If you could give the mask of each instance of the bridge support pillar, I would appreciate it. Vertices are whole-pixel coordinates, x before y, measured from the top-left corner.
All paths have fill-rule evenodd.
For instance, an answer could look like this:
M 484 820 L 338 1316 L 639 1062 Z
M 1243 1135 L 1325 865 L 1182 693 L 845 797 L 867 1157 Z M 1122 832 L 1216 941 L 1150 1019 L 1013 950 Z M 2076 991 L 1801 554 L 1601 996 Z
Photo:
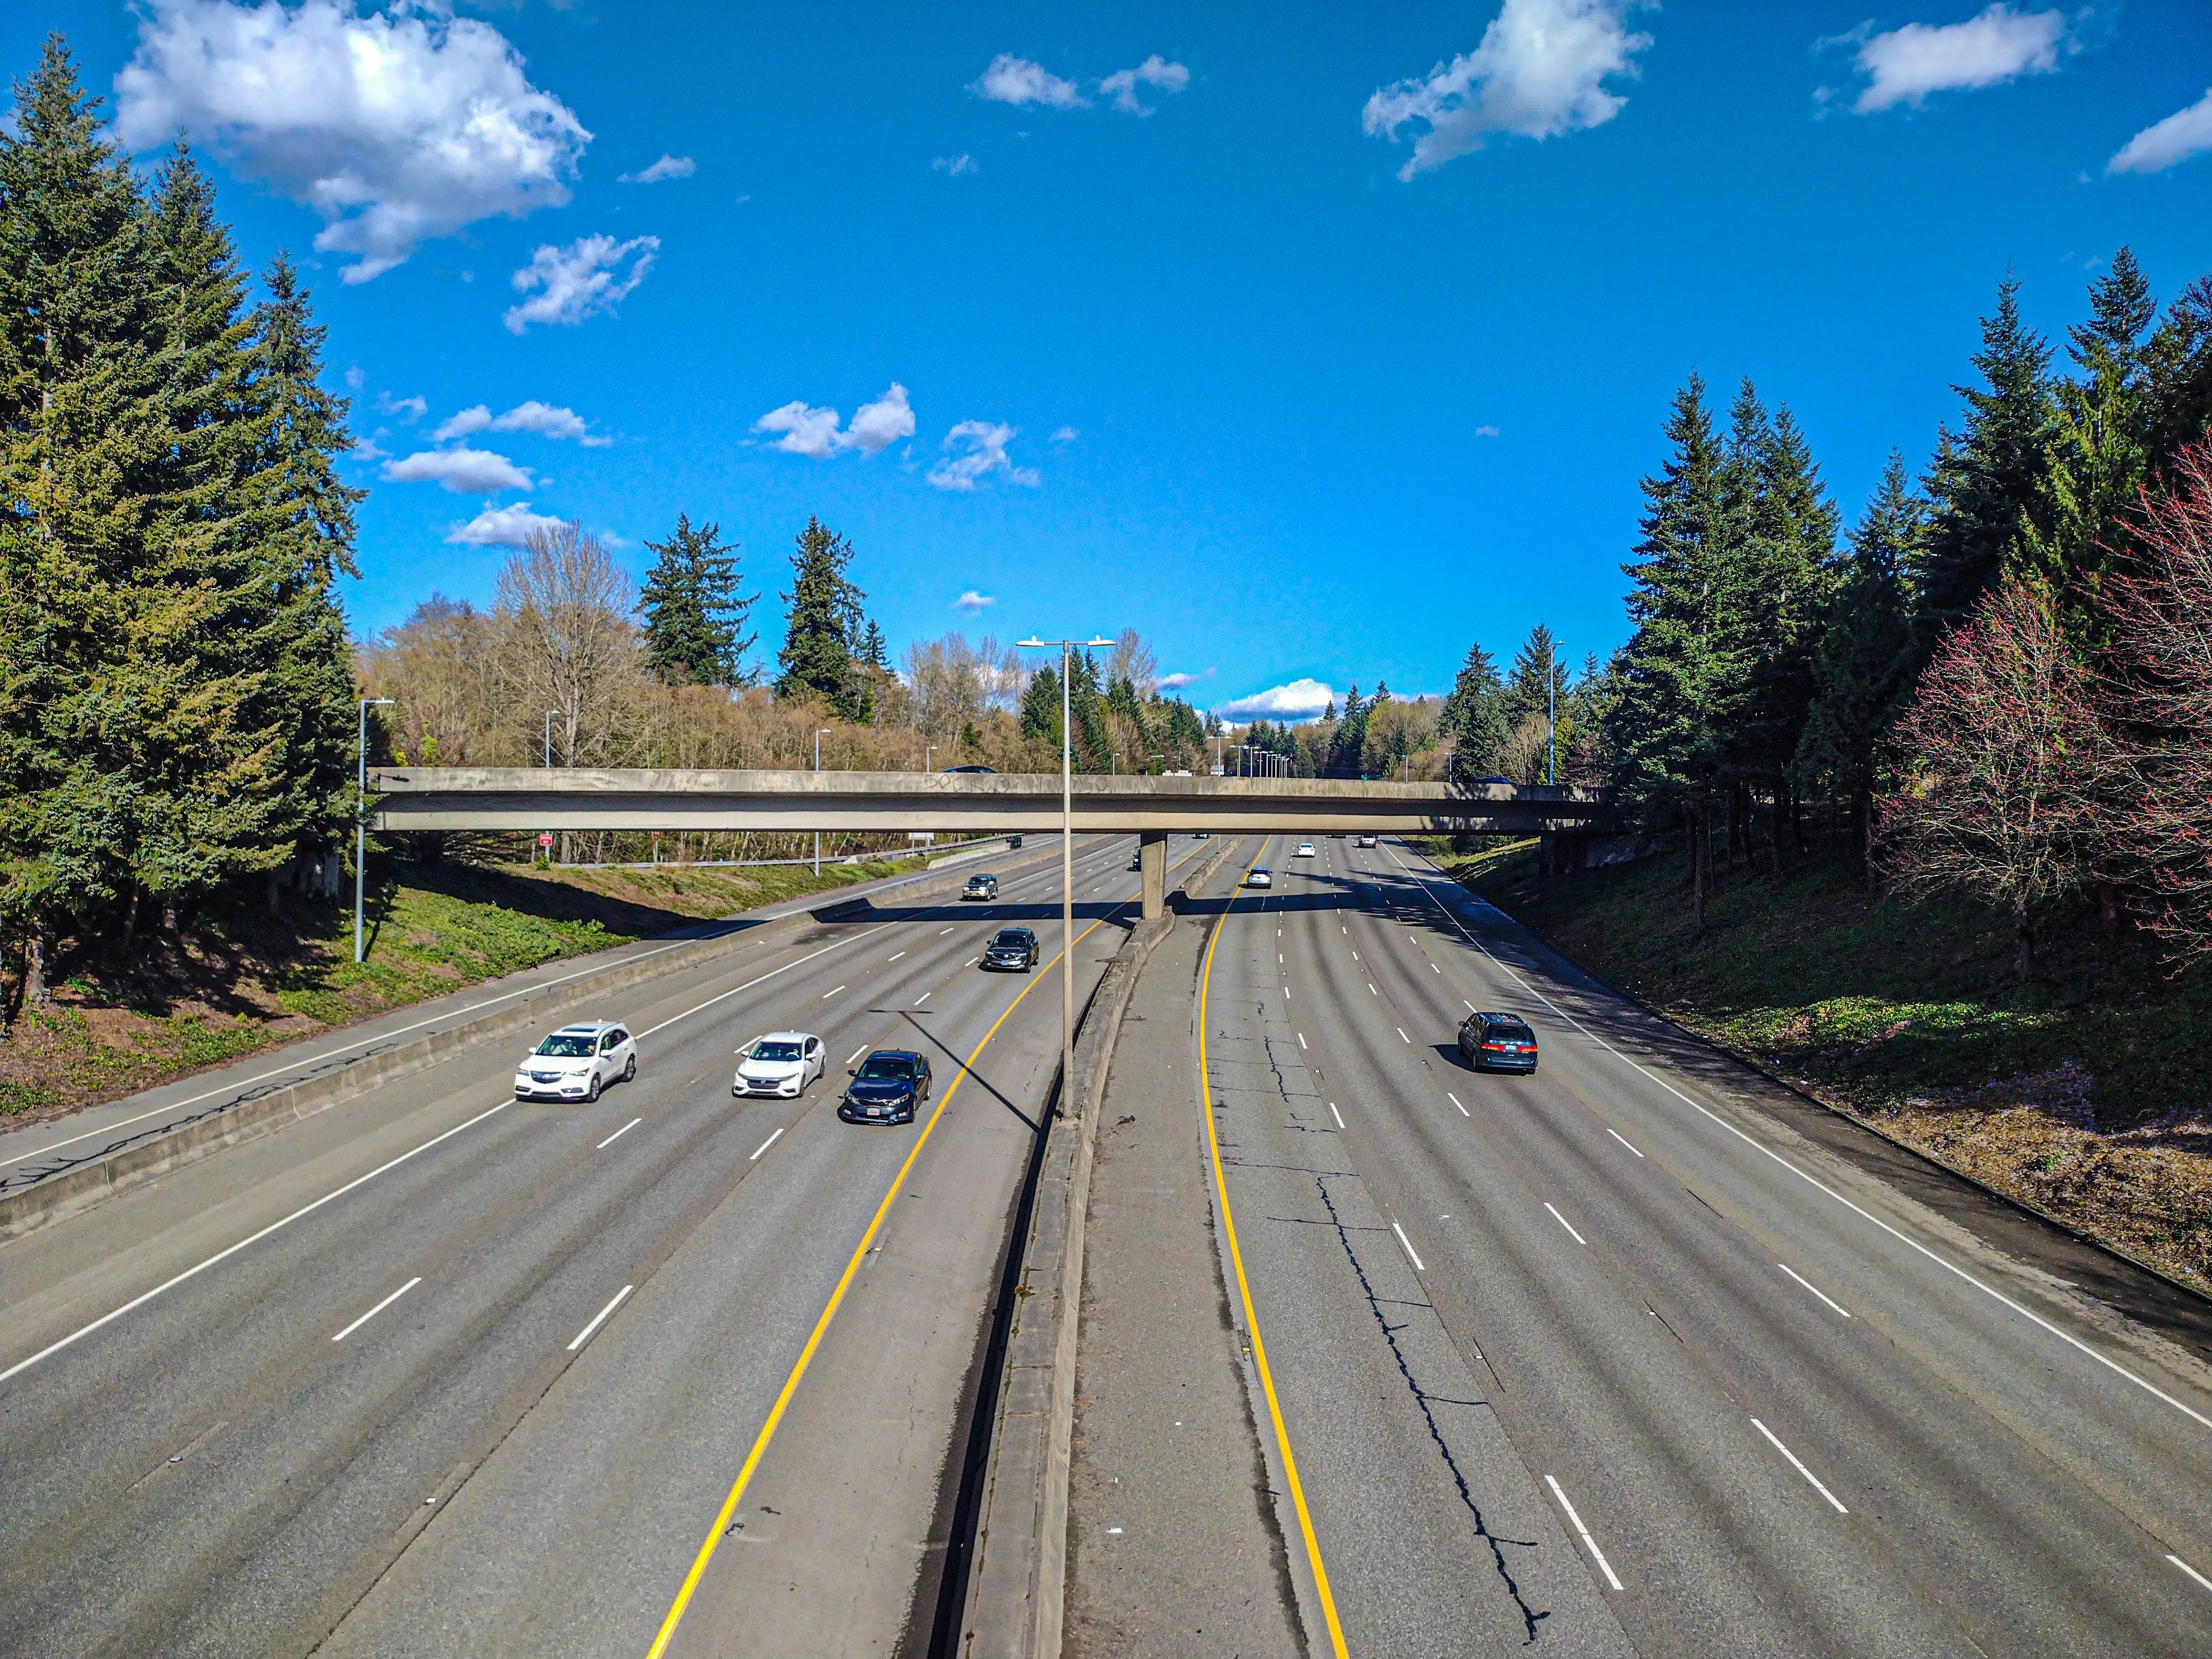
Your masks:
M 1149 921 L 1160 918 L 1165 909 L 1168 832 L 1146 830 L 1140 835 L 1139 854 L 1143 919 Z

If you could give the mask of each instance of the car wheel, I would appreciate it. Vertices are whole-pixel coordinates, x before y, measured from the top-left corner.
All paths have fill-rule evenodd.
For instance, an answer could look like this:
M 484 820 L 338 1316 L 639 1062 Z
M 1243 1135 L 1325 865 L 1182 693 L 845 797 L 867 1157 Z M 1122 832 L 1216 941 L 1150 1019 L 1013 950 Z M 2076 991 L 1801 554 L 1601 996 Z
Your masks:
M 587 1100 L 595 1103 L 600 1098 L 602 1089 L 602 1078 L 595 1071 L 592 1077 L 587 1095 Z
M 624 1071 L 623 1074 L 623 1079 L 625 1083 L 634 1080 L 636 1074 L 636 1060 L 634 1054 L 627 1059 Z

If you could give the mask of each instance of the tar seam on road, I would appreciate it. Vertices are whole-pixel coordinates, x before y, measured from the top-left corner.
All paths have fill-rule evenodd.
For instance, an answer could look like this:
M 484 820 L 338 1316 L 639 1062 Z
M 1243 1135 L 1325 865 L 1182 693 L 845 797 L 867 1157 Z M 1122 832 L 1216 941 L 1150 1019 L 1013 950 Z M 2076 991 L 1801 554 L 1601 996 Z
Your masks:
M 1848 1510 L 1833 1494 L 1761 1420 L 1754 1417 L 1750 1419 L 1754 1426 L 1790 1462 L 1797 1471 L 1831 1505 L 1838 1514 L 1849 1514 Z
M 1545 1480 L 1583 1541 L 1584 1547 L 1601 1570 L 1613 1589 L 1618 1592 L 1623 1591 L 1623 1586 L 1574 1508 L 1554 1478 L 1547 1474 Z
M 1599 1047 L 1800 1179 L 1948 1272 L 2203 1426 L 2212 1429 L 2212 1419 L 1981 1279 L 1857 1204 L 1680 1090 L 1590 1030 L 1496 956 L 1468 931 L 1457 915 L 1431 891 L 1427 883 L 1415 875 L 1415 886 L 1455 926 L 1470 944 L 1513 980 Z
M 567 1351 L 574 1353 L 587 1342 L 602 1324 L 632 1292 L 634 1285 L 625 1285 L 592 1318 L 567 1346 Z
M 1237 1279 L 1255 1369 L 1269 1412 L 1292 1502 L 1335 1659 L 1348 1659 L 1346 1643 L 1267 1358 L 1237 1241 L 1221 1160 L 1207 1055 L 1208 1006 L 1211 968 L 1226 917 L 1233 908 L 1234 896 L 1212 929 L 1200 977 L 1198 1020 L 1199 1042 L 1197 1084 L 1207 1130 L 1210 1156 L 1222 1224 Z
M 642 1121 L 641 1117 L 635 1117 L 597 1145 L 593 1150 L 602 1150 L 621 1138 Z
M 648 1650 L 647 1659 L 661 1659 L 753 1476 L 851 1283 L 932 1133 L 983 1049 L 1039 979 L 1027 981 L 973 1049 L 936 1105 L 876 1210 L 810 1334 L 744 1460 Z M 1077 937 L 1078 945 L 1103 923 L 1102 918 Z
M 497 1104 L 438 1134 L 215 1254 L 0 1372 L 1 1383 L 240 1251 L 393 1169 L 515 1104 L 511 1094 Z M 863 939 L 895 924 L 887 924 L 820 948 L 638 1034 L 642 1038 L 825 953 Z
M 418 1276 L 411 1279 L 331 1337 L 333 1342 L 341 1342 L 422 1282 L 422 1279 Z

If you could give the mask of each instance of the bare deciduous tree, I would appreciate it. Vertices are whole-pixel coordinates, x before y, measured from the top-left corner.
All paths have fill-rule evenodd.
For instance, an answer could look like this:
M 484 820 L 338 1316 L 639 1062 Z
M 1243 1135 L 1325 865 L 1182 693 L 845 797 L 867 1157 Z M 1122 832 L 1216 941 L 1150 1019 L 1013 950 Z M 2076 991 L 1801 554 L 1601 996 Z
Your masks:
M 636 751 L 644 735 L 635 719 L 641 682 L 638 635 L 630 619 L 633 585 L 598 539 L 574 523 L 533 532 L 501 571 L 494 613 L 501 635 L 503 678 L 526 726 L 553 713 L 555 759 L 568 765 L 618 764 Z
M 2035 972 L 2035 919 L 2041 906 L 2079 887 L 2096 850 L 2099 826 L 2097 770 L 2105 746 L 2086 676 L 2067 651 L 2048 591 L 2008 575 L 1939 647 L 1922 674 L 1894 735 L 1900 758 L 1900 787 L 1879 804 L 1880 834 L 1893 881 L 1907 896 L 1964 890 L 2005 911 L 2017 929 L 2022 977 Z
M 2144 497 L 2144 521 L 2137 532 L 2133 568 L 2111 589 L 2110 614 L 2113 632 L 2108 690 L 2125 740 L 2122 787 L 2113 793 L 2112 825 L 2120 860 L 2159 893 L 2164 903 L 2149 925 L 2171 944 L 2189 953 L 2212 950 L 2212 447 L 2195 446 L 2183 450 L 2172 468 L 2170 495 Z

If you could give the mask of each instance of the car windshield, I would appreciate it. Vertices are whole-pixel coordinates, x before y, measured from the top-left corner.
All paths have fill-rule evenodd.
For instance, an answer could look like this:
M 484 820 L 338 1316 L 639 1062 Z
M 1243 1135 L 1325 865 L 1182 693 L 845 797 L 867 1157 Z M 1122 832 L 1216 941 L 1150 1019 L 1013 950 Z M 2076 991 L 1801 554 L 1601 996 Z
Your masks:
M 588 1035 L 572 1035 L 555 1034 L 545 1038 L 533 1053 L 539 1056 L 556 1058 L 589 1058 L 594 1052 L 596 1038 Z
M 860 1080 L 910 1080 L 914 1076 L 914 1062 L 907 1058 L 879 1054 L 872 1056 L 864 1063 L 858 1074 Z
M 763 1041 L 755 1045 L 750 1057 L 757 1061 L 778 1062 L 796 1061 L 801 1058 L 800 1048 L 797 1042 Z
M 1025 936 L 1018 931 L 1009 929 L 1000 931 L 992 942 L 994 948 L 1025 948 L 1027 941 Z
M 972 886 L 982 886 L 991 884 L 995 879 L 994 876 L 981 874 L 970 878 L 969 884 Z

